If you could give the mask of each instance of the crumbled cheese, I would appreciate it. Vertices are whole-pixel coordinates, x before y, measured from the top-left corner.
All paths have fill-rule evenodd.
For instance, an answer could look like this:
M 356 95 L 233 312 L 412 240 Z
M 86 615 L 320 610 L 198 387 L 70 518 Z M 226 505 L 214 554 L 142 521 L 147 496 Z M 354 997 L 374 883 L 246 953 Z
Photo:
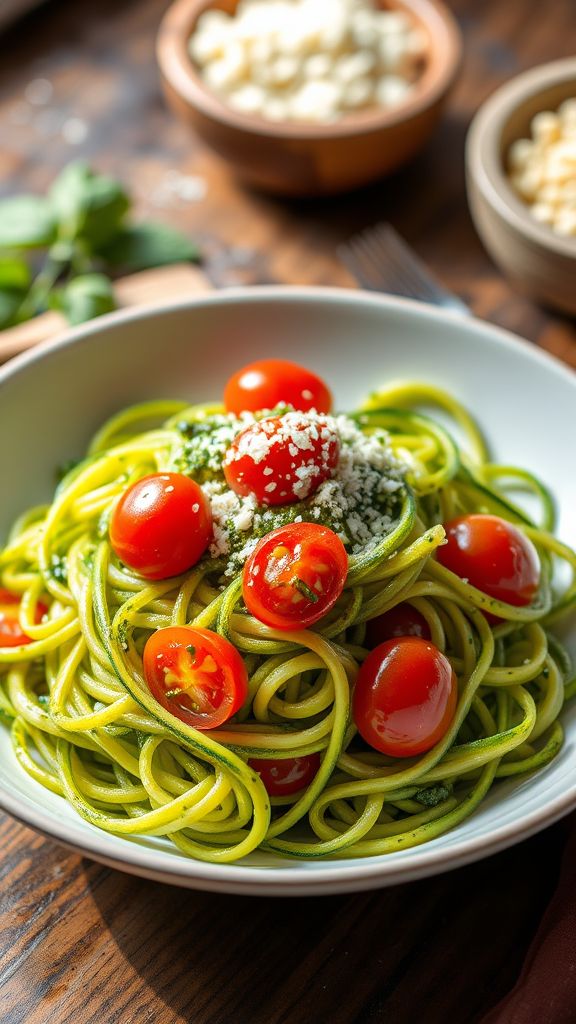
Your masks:
M 402 465 L 393 455 L 386 435 L 381 431 L 367 435 L 360 430 L 354 421 L 345 416 L 338 416 L 335 422 L 341 441 L 340 460 L 334 477 L 322 483 L 310 500 L 311 510 L 315 518 L 328 517 L 333 521 L 335 531 L 345 535 L 353 554 L 374 546 L 388 533 L 397 514 L 397 503 L 394 497 L 404 484 Z
M 250 530 L 252 526 L 254 517 L 254 513 L 257 507 L 256 499 L 251 495 L 243 499 L 240 510 L 233 518 L 233 523 L 236 530 L 243 532 Z
M 334 441 L 336 429 L 334 417 L 322 415 L 312 411 L 311 413 L 287 412 L 281 417 L 267 417 L 254 424 L 239 435 L 234 448 L 227 451 L 225 459 L 227 465 L 249 456 L 256 465 L 264 461 L 275 446 L 286 446 L 291 456 L 295 458 L 303 451 L 315 451 L 315 443 L 319 440 L 324 442 L 321 449 L 323 460 L 327 462 L 330 452 L 330 444 Z
M 355 108 L 367 109 L 397 105 L 415 87 L 425 65 L 429 39 L 408 10 L 382 10 L 375 0 L 243 0 L 229 13 L 213 9 L 202 12 L 189 41 L 189 52 L 206 84 L 225 102 L 242 113 L 259 116 L 278 122 L 289 120 L 316 123 L 333 121 Z M 383 88 L 391 80 L 401 83 L 402 90 Z
M 556 111 L 546 110 L 539 112 L 532 118 L 529 137 L 517 139 L 510 146 L 507 156 L 510 183 L 520 199 L 527 203 L 531 216 L 560 235 L 576 237 L 576 95 L 565 100 Z
M 255 537 L 248 540 L 240 550 L 237 557 L 241 566 L 246 561 L 260 540 L 260 537 Z M 232 575 L 234 571 L 239 571 L 236 569 L 231 571 L 229 567 L 226 571 L 226 575 Z
M 215 519 L 213 525 L 213 540 L 209 548 L 210 554 L 214 559 L 229 554 L 229 531 L 221 527 Z
M 293 472 L 283 474 L 290 486 L 285 490 L 279 490 L 275 498 L 293 497 L 302 500 L 312 493 L 320 480 L 332 475 L 338 458 L 340 442 L 335 418 L 313 411 L 309 413 L 289 411 L 280 416 L 269 416 L 251 424 L 238 434 L 233 445 L 225 453 L 224 466 L 230 466 L 240 462 L 246 469 L 248 459 L 256 466 L 262 465 L 263 476 L 273 476 L 274 468 L 265 464 L 276 451 L 283 461 L 287 451 L 295 460 L 290 467 Z M 271 495 L 278 490 L 278 472 L 275 480 L 264 487 L 266 494 Z M 270 498 L 270 504 L 283 503 Z M 237 475 L 242 476 L 244 470 Z
M 227 558 L 226 577 L 236 574 L 263 535 L 286 523 L 312 521 L 327 525 L 337 533 L 351 554 L 359 553 L 375 546 L 391 529 L 399 511 L 399 492 L 403 488 L 405 467 L 393 454 L 387 433 L 381 429 L 365 435 L 355 422 L 345 415 L 333 417 L 313 412 L 304 414 L 290 411 L 283 414 L 281 426 L 271 433 L 259 432 L 261 443 L 250 445 L 250 452 L 260 462 L 262 448 L 269 450 L 279 436 L 285 439 L 289 433 L 294 456 L 301 457 L 308 449 L 310 437 L 322 438 L 326 451 L 336 436 L 340 446 L 339 459 L 331 474 L 314 492 L 310 493 L 317 470 L 313 458 L 292 466 L 291 491 L 300 498 L 296 503 L 260 508 L 254 495 L 240 496 L 227 487 L 222 468 L 232 441 L 248 426 L 257 420 L 252 414 L 208 416 L 200 422 L 180 425 L 185 438 L 175 457 L 175 467 L 197 478 L 211 506 L 215 535 L 209 550 L 213 558 Z M 271 494 L 279 485 L 272 479 L 265 487 Z

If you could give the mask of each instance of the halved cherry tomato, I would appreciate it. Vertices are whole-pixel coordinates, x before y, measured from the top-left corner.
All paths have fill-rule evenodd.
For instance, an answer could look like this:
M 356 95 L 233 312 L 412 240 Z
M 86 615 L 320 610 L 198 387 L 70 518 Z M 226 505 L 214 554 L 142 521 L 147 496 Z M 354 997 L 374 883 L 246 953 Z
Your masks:
M 304 522 L 291 524 L 276 529 L 261 539 L 245 563 L 243 575 L 243 598 L 249 612 L 266 625 L 279 630 L 289 630 L 309 627 L 323 617 L 332 607 L 342 592 L 347 574 L 348 558 L 343 543 L 333 531 L 325 526 Z
M 240 709 L 248 694 L 248 678 L 245 664 L 238 650 L 225 638 L 211 630 L 187 626 L 162 628 L 151 635 L 144 648 L 143 660 L 144 674 L 152 695 L 167 710 L 184 722 L 199 730 L 211 730 L 224 723 Z
M 371 652 L 361 666 L 353 695 L 353 718 L 360 734 L 370 746 L 387 755 L 398 757 L 409 757 L 429 751 L 444 735 L 454 716 L 457 699 L 457 681 L 448 659 L 432 644 L 418 637 L 402 637 L 382 643 Z
M 112 515 L 110 526 L 110 539 L 113 550 L 121 561 L 146 579 L 157 580 L 177 575 L 187 570 L 197 563 L 212 539 L 212 517 L 210 505 L 200 486 L 190 478 L 178 473 L 159 473 L 146 476 L 136 482 L 122 495 Z
M 0 647 L 15 647 L 31 643 L 32 639 L 22 631 L 19 619 L 19 610 L 21 598 L 4 588 L 0 588 Z M 37 601 L 34 620 L 39 625 L 49 608 L 43 603 Z
M 318 771 L 321 763 L 319 753 L 285 759 L 249 759 L 248 764 L 260 775 L 265 788 L 270 796 L 286 796 L 291 795 L 305 788 L 311 783 Z
M 32 643 L 32 638 L 23 633 L 22 627 L 19 623 L 19 614 L 20 598 L 4 587 L 0 587 L 0 647 L 19 647 L 27 643 Z M 33 621 L 39 626 L 48 609 L 42 601 L 38 601 Z
M 456 518 L 445 524 L 447 543 L 438 549 L 437 556 L 441 564 L 489 596 L 515 606 L 523 606 L 531 603 L 538 589 L 540 576 L 540 566 L 538 556 L 533 544 L 516 526 L 497 516 L 485 514 L 472 514 Z
M 368 621 L 366 631 L 366 647 L 372 648 L 388 640 L 404 636 L 416 636 L 426 639 L 430 639 L 430 631 L 426 619 L 409 602 L 401 602 L 386 612 Z
M 281 404 L 291 405 L 295 410 L 306 411 L 313 409 L 321 413 L 327 413 L 331 411 L 332 401 L 330 391 L 322 380 L 312 372 L 290 361 L 271 359 L 255 362 L 243 367 L 228 380 L 224 393 L 224 403 L 227 411 L 236 414 L 247 411 L 271 410 Z
M 301 413 L 289 413 L 281 417 L 269 417 L 248 426 L 236 436 L 226 454 L 223 467 L 228 486 L 241 496 L 254 495 L 259 504 L 270 505 L 288 504 L 306 498 L 316 490 L 322 482 L 330 477 L 337 466 L 340 450 L 339 436 L 334 427 L 323 418 L 313 419 Z

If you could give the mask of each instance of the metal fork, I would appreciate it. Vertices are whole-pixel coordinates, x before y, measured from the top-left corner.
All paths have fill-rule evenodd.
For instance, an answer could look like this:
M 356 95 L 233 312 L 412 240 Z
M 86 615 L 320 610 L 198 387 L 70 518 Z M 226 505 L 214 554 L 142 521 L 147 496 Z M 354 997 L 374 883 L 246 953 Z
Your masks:
M 342 262 L 363 288 L 407 297 L 446 308 L 462 314 L 470 314 L 469 308 L 455 295 L 443 287 L 390 224 L 381 223 L 360 233 L 338 247 L 337 253 Z

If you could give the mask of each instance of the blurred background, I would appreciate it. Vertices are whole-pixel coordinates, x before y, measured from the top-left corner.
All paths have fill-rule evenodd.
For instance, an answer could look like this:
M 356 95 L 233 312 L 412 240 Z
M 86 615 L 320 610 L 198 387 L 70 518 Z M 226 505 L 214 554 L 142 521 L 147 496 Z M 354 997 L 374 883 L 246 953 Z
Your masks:
M 575 328 L 561 315 L 550 316 L 509 286 L 488 258 L 471 223 L 466 201 L 464 178 L 464 142 L 469 122 L 483 100 L 500 84 L 531 66 L 576 52 L 576 18 L 573 0 L 549 0 L 545 6 L 535 0 L 451 0 L 450 6 L 463 34 L 464 57 L 461 72 L 440 124 L 428 145 L 412 162 L 393 175 L 362 190 L 332 198 L 287 200 L 259 193 L 239 183 L 231 167 L 219 159 L 194 132 L 167 108 L 161 89 L 154 42 L 168 4 L 163 0 L 100 0 L 95 4 L 79 4 L 71 0 L 49 0 L 17 18 L 18 10 L 31 4 L 3 0 L 0 10 L 5 23 L 0 34 L 0 196 L 43 191 L 69 161 L 83 158 L 99 171 L 121 179 L 134 198 L 138 216 L 159 220 L 184 230 L 199 246 L 207 275 L 215 286 L 269 282 L 350 285 L 354 283 L 335 255 L 336 246 L 357 231 L 380 220 L 391 221 L 434 271 L 480 315 L 544 343 L 549 350 L 576 366 Z

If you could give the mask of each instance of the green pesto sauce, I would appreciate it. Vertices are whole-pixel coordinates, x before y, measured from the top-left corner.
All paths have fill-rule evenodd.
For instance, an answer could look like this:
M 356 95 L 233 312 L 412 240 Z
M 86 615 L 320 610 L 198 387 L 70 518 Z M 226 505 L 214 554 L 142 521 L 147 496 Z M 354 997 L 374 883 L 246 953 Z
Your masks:
M 378 540 L 388 532 L 399 513 L 404 487 L 400 471 L 391 467 L 389 477 L 402 481 L 402 486 L 393 492 L 381 490 L 382 480 L 386 475 L 367 464 L 357 466 L 356 472 L 361 484 L 359 497 L 347 495 L 353 506 L 344 512 L 338 501 L 322 501 L 317 493 L 302 500 L 281 506 L 258 506 L 254 512 L 250 529 L 239 529 L 235 526 L 232 515 L 221 524 L 226 531 L 227 540 L 228 573 L 240 570 L 247 553 L 240 554 L 250 541 L 255 541 L 274 530 L 297 520 L 326 526 L 339 535 L 350 552 L 366 546 L 366 539 L 360 544 L 350 523 L 350 515 L 356 518 L 356 531 L 362 523 L 382 517 L 383 528 L 377 534 Z M 223 459 L 233 439 L 248 423 L 232 415 L 214 414 L 195 421 L 179 423 L 177 427 L 183 442 L 174 455 L 174 469 L 195 479 L 199 484 L 210 484 L 211 497 L 228 492 L 228 487 L 222 469 Z M 376 427 L 370 433 L 379 440 L 384 448 L 388 449 L 388 433 Z M 343 453 L 351 442 L 343 436 L 340 443 Z M 274 410 L 275 416 L 287 410 Z

